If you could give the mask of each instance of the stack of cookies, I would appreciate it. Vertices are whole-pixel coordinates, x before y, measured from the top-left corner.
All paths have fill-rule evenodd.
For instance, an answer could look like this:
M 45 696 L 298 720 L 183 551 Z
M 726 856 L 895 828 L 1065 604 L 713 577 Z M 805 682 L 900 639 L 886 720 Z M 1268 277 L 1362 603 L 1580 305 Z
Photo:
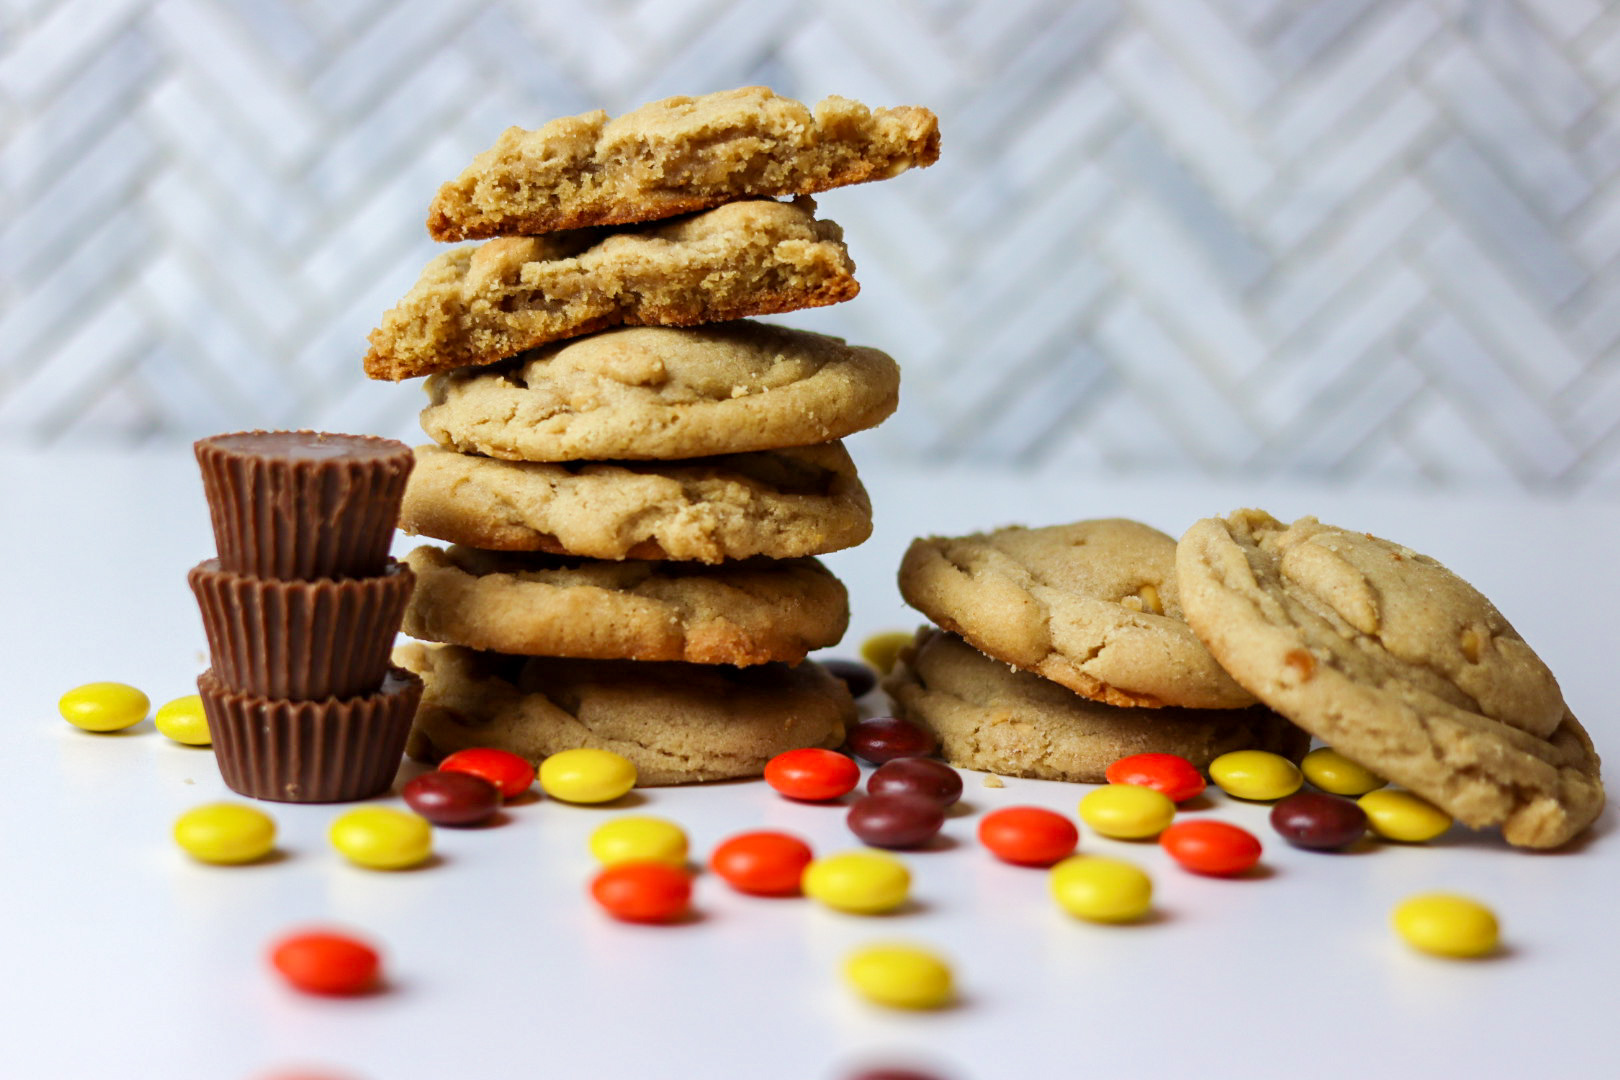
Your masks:
M 196 444 L 219 555 L 195 567 L 187 576 L 202 613 L 213 665 L 197 680 L 219 767 L 227 786 L 250 797 L 287 802 L 334 802 L 366 798 L 388 790 L 395 776 L 423 684 L 413 674 L 389 666 L 390 653 L 413 583 L 413 573 L 387 556 L 412 461 L 411 449 L 391 439 L 308 432 L 254 432 L 212 436 Z
M 904 598 L 939 626 L 921 629 L 884 684 L 899 714 L 935 730 L 944 756 L 955 764 L 1003 775 L 1100 783 L 1110 762 L 1135 753 L 1178 753 L 1202 769 L 1223 752 L 1252 748 L 1271 750 L 1297 760 L 1308 750 L 1309 736 L 1258 702 L 1218 665 L 1183 618 L 1175 577 L 1175 538 L 1133 520 L 1109 519 L 1040 528 L 1011 527 L 965 537 L 918 539 L 909 547 L 899 574 Z
M 406 559 L 419 578 L 404 630 L 440 646 L 407 645 L 397 656 L 427 682 L 410 752 L 430 760 L 470 745 L 502 747 L 534 760 L 575 746 L 611 749 L 631 759 L 644 785 L 758 775 L 771 755 L 796 747 L 838 744 L 855 711 L 845 686 L 803 657 L 842 638 L 848 595 L 815 556 L 859 544 L 871 533 L 871 508 L 841 438 L 882 422 L 897 406 L 899 371 L 888 355 L 829 337 L 745 320 L 752 316 L 838 303 L 859 291 L 838 225 L 816 218 L 811 192 L 894 176 L 937 158 L 936 119 L 923 108 L 874 110 L 835 97 L 812 109 L 758 87 L 699 98 L 668 98 L 611 121 L 600 112 L 507 132 L 434 199 L 428 229 L 439 240 L 493 239 L 441 255 L 373 333 L 365 368 L 376 379 L 428 376 L 422 426 L 437 444 L 421 449 L 400 519 L 403 529 L 455 545 L 419 548 Z
M 1488 600 L 1434 560 L 1394 543 L 1304 518 L 1287 527 L 1261 511 L 1244 510 L 1196 523 L 1179 542 L 1139 522 L 1111 520 L 914 541 L 904 559 L 899 579 L 904 597 L 944 629 L 922 629 L 884 684 L 902 714 L 936 730 L 948 759 L 997 773 L 1098 783 L 1112 760 L 1148 750 L 1181 754 L 1202 768 L 1226 750 L 1260 747 L 1298 758 L 1313 735 L 1375 774 L 1411 790 L 1473 828 L 1499 827 L 1509 844 L 1534 848 L 1559 847 L 1590 825 L 1604 805 L 1598 757 L 1546 666 Z

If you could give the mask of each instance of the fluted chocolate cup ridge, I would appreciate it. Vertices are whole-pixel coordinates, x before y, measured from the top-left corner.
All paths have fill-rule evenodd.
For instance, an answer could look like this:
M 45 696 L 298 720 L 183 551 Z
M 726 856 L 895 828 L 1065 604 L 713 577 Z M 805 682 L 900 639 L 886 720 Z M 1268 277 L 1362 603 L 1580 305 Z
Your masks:
M 296 803 L 342 802 L 368 798 L 390 790 L 423 689 L 421 678 L 403 669 L 391 668 L 377 693 L 345 699 L 329 698 L 318 701 L 290 701 L 233 693 L 209 669 L 197 681 L 221 774 L 228 787 L 251 798 Z
M 415 461 L 410 448 L 401 442 L 377 437 L 310 432 L 256 432 L 215 435 L 195 443 L 222 569 L 253 577 L 286 580 L 377 576 L 384 569 L 408 475 Z
M 388 669 L 389 657 L 415 580 L 410 568 L 389 558 L 384 573 L 374 577 L 288 581 L 250 577 L 224 570 L 216 558 L 193 567 L 187 578 L 200 606 L 215 675 L 227 690 L 266 698 L 303 700 L 362 695 L 376 691 Z

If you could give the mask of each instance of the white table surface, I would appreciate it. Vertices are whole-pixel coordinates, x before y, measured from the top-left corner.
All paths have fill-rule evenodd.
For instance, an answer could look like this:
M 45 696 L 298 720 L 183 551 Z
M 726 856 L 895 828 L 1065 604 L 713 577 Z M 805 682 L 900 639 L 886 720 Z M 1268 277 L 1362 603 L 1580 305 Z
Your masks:
M 127 680 L 161 701 L 192 692 L 205 641 L 183 574 L 213 550 L 199 480 L 186 453 L 0 455 L 0 630 L 8 775 L 0 785 L 0 1077 L 263 1078 L 297 1065 L 370 1080 L 508 1075 L 576 1078 L 733 1077 L 834 1080 L 878 1060 L 931 1068 L 944 1077 L 1613 1076 L 1619 1049 L 1612 978 L 1620 968 L 1620 879 L 1612 811 L 1572 851 L 1536 856 L 1457 830 L 1433 845 L 1327 855 L 1293 851 L 1268 830 L 1265 808 L 1214 797 L 1205 814 L 1252 828 L 1267 844 L 1262 877 L 1211 881 L 1180 872 L 1155 845 L 1112 842 L 1085 831 L 1082 850 L 1134 858 L 1155 876 L 1158 915 L 1144 926 L 1098 927 L 1067 918 L 1049 901 L 1043 872 L 996 864 L 972 839 L 980 813 L 1002 805 L 1037 803 L 1070 813 L 1086 787 L 1012 779 L 997 791 L 969 774 L 964 812 L 947 821 L 943 849 L 901 855 L 914 872 L 914 905 L 894 917 L 853 918 L 798 900 L 749 900 L 706 874 L 695 883 L 696 922 L 655 928 L 615 924 L 584 898 L 589 830 L 630 807 L 682 822 L 700 859 L 724 835 L 759 826 L 797 831 L 821 853 L 856 847 L 837 808 L 788 804 L 759 782 L 644 791 L 606 809 L 541 801 L 511 809 L 497 828 L 437 831 L 434 865 L 391 875 L 346 866 L 323 838 L 337 807 L 264 804 L 280 824 L 280 855 L 261 865 L 221 869 L 191 862 L 169 840 L 172 819 L 190 806 L 228 796 L 208 751 L 177 746 L 145 722 L 125 735 L 88 735 L 56 717 L 56 697 L 86 680 Z M 1620 580 L 1613 563 L 1620 507 L 1507 499 L 1355 494 L 1261 485 L 1095 483 L 1083 477 L 869 471 L 879 521 L 871 542 L 827 561 L 851 586 L 854 617 L 844 656 L 870 631 L 915 625 L 891 579 L 911 535 L 1115 515 L 1136 516 L 1177 534 L 1194 518 L 1248 504 L 1374 531 L 1441 558 L 1491 596 L 1549 662 L 1602 751 L 1620 746 L 1613 679 Z M 302 997 L 277 982 L 262 957 L 273 936 L 309 924 L 344 926 L 373 938 L 386 952 L 387 991 L 353 1001 Z M 963 1000 L 931 1015 L 891 1013 L 853 999 L 836 973 L 847 950 L 878 938 L 925 942 L 952 958 Z M 1410 953 L 1387 929 L 1388 910 L 1406 894 L 1436 887 L 1474 893 L 1499 911 L 1507 948 L 1488 962 L 1447 962 Z

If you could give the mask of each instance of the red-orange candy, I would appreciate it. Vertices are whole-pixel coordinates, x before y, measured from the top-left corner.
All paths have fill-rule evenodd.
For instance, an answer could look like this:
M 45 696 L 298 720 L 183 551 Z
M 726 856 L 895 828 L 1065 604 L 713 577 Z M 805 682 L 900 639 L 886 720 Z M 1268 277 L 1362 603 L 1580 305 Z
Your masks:
M 799 839 L 789 834 L 771 831 L 757 831 L 737 835 L 721 843 L 710 857 L 710 868 L 736 890 L 746 894 L 764 896 L 791 896 L 800 894 L 800 883 L 805 869 L 814 857 L 811 848 Z
M 860 781 L 860 768 L 850 757 L 832 750 L 817 748 L 802 748 L 778 754 L 765 765 L 764 776 L 767 783 L 780 794 L 800 801 L 826 801 L 839 798 L 853 790 Z
M 600 872 L 591 883 L 591 893 L 596 902 L 616 918 L 627 922 L 660 923 L 677 919 L 687 911 L 691 895 L 691 881 L 684 871 L 661 862 L 620 862 Z
M 1197 873 L 1216 876 L 1227 876 L 1239 874 L 1253 867 L 1261 857 L 1262 845 L 1254 835 L 1239 827 L 1218 821 L 1201 820 L 1176 823 L 1165 829 L 1159 836 L 1161 846 L 1184 868 Z
M 993 811 L 982 818 L 977 832 L 981 843 L 1001 860 L 1017 865 L 1042 867 L 1054 864 L 1073 852 L 1079 840 L 1078 828 L 1069 818 L 1050 810 L 1029 806 L 1014 806 Z
M 1201 794 L 1206 786 L 1205 778 L 1190 761 L 1177 755 L 1166 753 L 1141 753 L 1116 760 L 1104 772 L 1109 783 L 1145 787 L 1159 791 L 1178 804 Z
M 527 792 L 534 782 L 536 771 L 533 765 L 520 756 L 504 750 L 480 747 L 461 750 L 446 757 L 439 765 L 439 770 L 466 773 L 482 778 L 495 785 L 503 798 L 509 800 Z
M 375 987 L 380 967 L 378 953 L 365 943 L 346 935 L 318 931 L 292 935 L 277 942 L 271 950 L 271 963 L 293 987 L 306 993 L 330 995 L 348 995 L 362 993 Z

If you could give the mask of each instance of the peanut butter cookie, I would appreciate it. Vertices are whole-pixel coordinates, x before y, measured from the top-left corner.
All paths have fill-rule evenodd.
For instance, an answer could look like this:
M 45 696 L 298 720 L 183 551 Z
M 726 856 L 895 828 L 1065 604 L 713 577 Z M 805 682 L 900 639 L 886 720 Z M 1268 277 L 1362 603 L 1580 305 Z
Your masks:
M 898 581 L 906 602 L 987 655 L 1050 679 L 1081 695 L 1114 705 L 1142 707 L 1239 708 L 1254 704 L 1254 698 L 1223 672 L 1182 618 L 1174 570 L 1176 541 L 1153 527 L 1124 519 L 1106 519 L 1032 529 L 1016 526 L 958 538 L 933 537 L 914 541 L 903 559 Z
M 837 644 L 848 623 L 848 596 L 842 584 L 815 559 L 750 560 L 717 565 L 633 560 L 614 562 L 538 554 L 499 553 L 455 546 L 447 550 L 423 545 L 404 559 L 417 578 L 404 618 L 404 632 L 414 637 L 510 654 L 741 665 L 778 661 L 797 664 L 810 650 Z
M 398 380 L 466 366 L 491 364 L 536 346 L 619 325 L 686 326 L 833 304 L 854 297 L 859 288 L 837 224 L 815 219 L 813 201 L 802 199 L 790 204 L 758 199 L 734 203 L 683 219 L 605 235 L 591 230 L 546 236 L 512 236 L 448 252 L 430 261 L 416 284 L 369 335 L 371 347 L 363 361 L 366 374 L 374 379 Z
M 433 375 L 425 385 L 431 404 L 421 413 L 422 428 L 444 447 L 498 458 L 527 461 L 677 459 L 824 443 L 878 425 L 898 404 L 899 368 L 889 356 L 875 349 L 850 346 L 838 338 L 741 320 L 687 329 L 644 327 L 616 329 L 535 350 L 505 364 Z
M 400 527 L 406 532 L 488 550 L 538 551 L 603 559 L 672 559 L 713 563 L 756 556 L 784 559 L 823 554 L 857 545 L 871 534 L 871 505 L 843 444 L 834 442 L 817 446 L 660 463 L 552 463 L 510 462 L 420 446 L 400 511 Z
M 416 759 L 435 761 L 457 750 L 475 746 L 505 749 L 536 763 L 552 753 L 585 746 L 622 754 L 636 766 L 640 787 L 759 776 L 770 757 L 793 748 L 837 746 L 856 717 L 856 707 L 843 683 L 812 662 L 736 668 L 695 664 L 509 657 L 452 646 L 409 644 L 395 651 L 396 662 L 423 677 L 425 691 L 406 750 Z
M 1196 523 L 1178 544 L 1177 569 L 1187 619 L 1224 667 L 1248 690 L 1341 753 L 1433 802 L 1470 827 L 1500 826 L 1509 844 L 1537 848 L 1558 847 L 1594 821 L 1604 803 L 1597 756 L 1587 735 L 1568 710 L 1553 674 L 1485 597 L 1433 559 L 1388 541 L 1304 518 L 1287 527 L 1261 511 L 1243 510 Z
M 1238 749 L 1265 749 L 1299 760 L 1308 748 L 1309 736 L 1266 708 L 1200 710 L 1169 707 L 1149 710 L 1117 707 L 1083 697 L 1056 683 L 989 658 L 954 636 L 925 626 L 882 683 L 900 715 L 928 727 L 939 737 L 943 756 L 953 764 L 1002 775 L 1103 784 L 1107 766 L 1119 758 L 1147 751 L 1182 755 L 1202 770 L 1218 755 Z
M 553 121 L 534 131 L 510 127 L 455 180 L 442 186 L 429 211 L 428 230 L 435 239 L 455 241 L 653 220 L 714 206 L 743 197 L 796 195 L 895 176 L 907 169 L 933 164 L 940 150 L 937 118 L 925 108 L 872 109 L 845 98 L 829 97 L 811 110 L 764 87 L 748 87 L 696 97 L 673 97 L 653 102 L 611 121 L 601 110 Z

